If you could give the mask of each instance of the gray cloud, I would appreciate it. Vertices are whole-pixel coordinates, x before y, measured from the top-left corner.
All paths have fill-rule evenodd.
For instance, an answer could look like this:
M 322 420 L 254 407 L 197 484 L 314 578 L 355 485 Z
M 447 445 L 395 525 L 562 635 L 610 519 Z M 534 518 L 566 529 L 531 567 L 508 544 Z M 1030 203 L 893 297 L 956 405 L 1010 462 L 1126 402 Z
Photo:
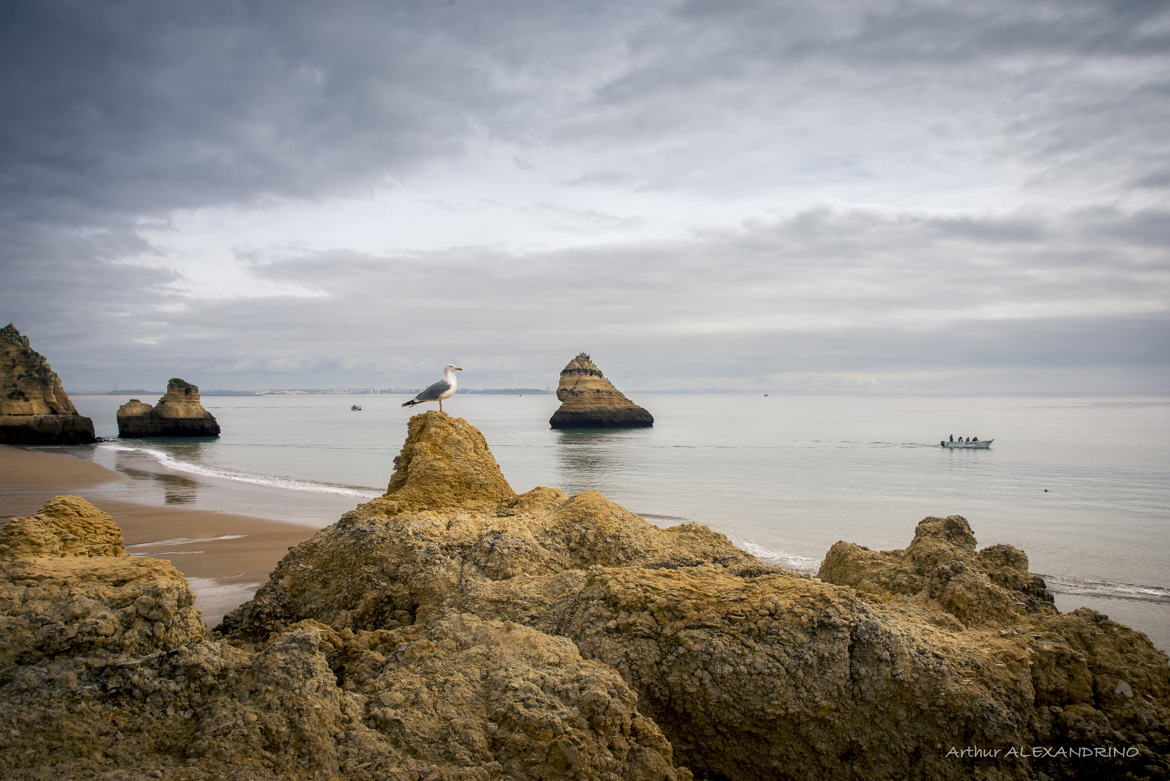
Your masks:
M 548 384 L 572 353 L 589 349 L 608 372 L 640 387 L 831 384 L 868 374 L 891 387 L 968 388 L 981 371 L 985 388 L 1091 386 L 1143 390 L 1166 388 L 1170 266 L 1170 213 L 1160 199 L 1170 165 L 1170 11 L 1163 2 L 905 3 L 879 7 L 842 2 L 470 3 L 90 3 L 7 2 L 0 14 L 0 104 L 8 120 L 0 126 L 0 319 L 15 321 L 73 387 L 154 385 L 179 372 L 206 387 L 417 385 L 448 359 L 479 366 L 466 380 L 478 385 Z M 428 206 L 425 239 L 398 240 L 402 225 L 370 204 L 389 191 L 410 223 L 412 204 Z M 365 206 L 370 237 L 349 239 L 329 233 L 347 198 Z M 276 214 L 290 204 L 327 239 L 286 238 Z M 483 241 L 468 227 L 480 213 L 516 225 L 514 240 Z M 230 269 L 215 297 L 191 282 Z M 216 227 L 227 212 L 247 235 Z
M 1139 242 L 1119 248 L 1109 226 L 1094 223 L 1079 232 L 1080 215 L 1002 240 L 1003 220 L 968 218 L 957 231 L 953 220 L 817 210 L 784 220 L 677 242 L 511 254 L 476 248 L 382 256 L 337 252 L 252 260 L 252 269 L 260 278 L 300 283 L 322 292 L 321 297 L 210 300 L 148 314 L 153 344 L 125 344 L 118 363 L 138 377 L 162 361 L 201 373 L 216 386 L 231 385 L 234 376 L 262 386 L 410 385 L 432 374 L 437 357 L 467 364 L 469 383 L 546 386 L 566 359 L 582 348 L 607 357 L 606 369 L 643 388 L 749 382 L 758 387 L 795 382 L 776 377 L 795 373 L 868 374 L 898 383 L 897 375 L 937 374 L 939 388 L 971 366 L 1035 377 L 1057 369 L 1115 370 L 1143 382 L 1164 382 L 1167 378 L 1170 319 L 1166 317 L 1167 267 L 1156 251 Z
M 2 163 L 8 186 L 18 186 L 37 217 L 74 219 L 100 209 L 148 213 L 275 194 L 313 197 L 339 189 L 355 189 L 411 169 L 433 156 L 458 153 L 469 130 L 469 116 L 505 98 L 446 31 L 442 6 L 427 3 L 408 19 L 403 7 L 370 3 L 359 16 L 316 4 L 48 3 L 6 4 L 3 44 L 5 73 L 16 73 L 1 93 L 7 117 Z

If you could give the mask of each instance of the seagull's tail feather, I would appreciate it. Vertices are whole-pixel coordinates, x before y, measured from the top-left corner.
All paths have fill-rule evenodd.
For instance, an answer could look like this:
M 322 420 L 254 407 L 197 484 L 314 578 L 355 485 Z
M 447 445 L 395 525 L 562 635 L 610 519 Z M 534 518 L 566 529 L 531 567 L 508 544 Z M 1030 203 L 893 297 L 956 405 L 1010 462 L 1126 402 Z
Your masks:
M 405 407 L 406 407 L 414 405 L 421 402 L 415 399 L 413 399 L 406 402 L 405 402 L 400 406 Z

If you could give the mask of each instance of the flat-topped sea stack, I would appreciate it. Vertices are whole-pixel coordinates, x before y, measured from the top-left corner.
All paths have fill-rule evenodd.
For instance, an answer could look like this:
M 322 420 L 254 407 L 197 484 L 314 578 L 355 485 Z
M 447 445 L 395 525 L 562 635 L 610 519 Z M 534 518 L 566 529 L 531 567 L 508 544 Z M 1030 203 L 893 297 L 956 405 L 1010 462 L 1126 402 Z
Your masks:
M 116 413 L 120 437 L 127 438 L 158 437 L 212 437 L 220 435 L 220 428 L 214 416 L 201 405 L 198 387 L 178 378 L 171 378 L 166 393 L 153 408 L 135 398 L 122 405 Z
M 94 427 L 91 419 L 80 415 L 66 394 L 59 378 L 42 355 L 31 348 L 29 340 L 10 323 L 0 330 L 0 443 L 44 445 L 89 443 L 95 441 Z
M 648 411 L 632 402 L 607 379 L 586 353 L 580 353 L 566 365 L 560 374 L 557 397 L 563 403 L 550 419 L 550 426 L 555 429 L 649 427 L 653 425 L 653 417 Z
M 113 519 L 80 497 L 59 497 L 0 529 L 0 762 L 5 778 L 374 779 L 913 779 L 1163 779 L 1170 776 L 1170 663 L 1147 637 L 1086 608 L 1061 615 L 1022 551 L 1004 544 L 979 549 L 968 523 L 959 516 L 923 519 L 906 550 L 874 551 L 844 541 L 833 546 L 817 579 L 761 563 L 719 533 L 695 523 L 659 528 L 594 491 L 572 496 L 545 486 L 517 494 L 503 476 L 482 434 L 465 420 L 432 411 L 413 417 L 386 494 L 357 507 L 288 552 L 259 591 L 212 632 L 203 627 L 184 578 L 168 561 L 128 555 Z

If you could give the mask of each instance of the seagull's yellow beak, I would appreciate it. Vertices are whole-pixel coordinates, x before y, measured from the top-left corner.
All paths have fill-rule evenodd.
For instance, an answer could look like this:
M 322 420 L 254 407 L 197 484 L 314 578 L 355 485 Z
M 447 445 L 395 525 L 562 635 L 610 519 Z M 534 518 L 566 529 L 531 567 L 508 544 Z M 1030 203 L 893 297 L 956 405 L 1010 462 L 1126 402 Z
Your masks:
M 457 371 L 462 371 L 462 368 L 460 367 L 454 367 L 454 370 Z

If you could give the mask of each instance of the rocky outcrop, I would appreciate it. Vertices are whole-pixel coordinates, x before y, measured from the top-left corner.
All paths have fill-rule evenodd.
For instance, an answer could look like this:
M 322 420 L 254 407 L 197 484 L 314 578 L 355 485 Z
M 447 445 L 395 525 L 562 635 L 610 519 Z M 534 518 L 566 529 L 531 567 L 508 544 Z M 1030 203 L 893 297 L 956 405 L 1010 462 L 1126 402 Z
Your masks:
M 593 491 L 570 498 L 554 488 L 537 488 L 519 497 L 510 491 L 480 433 L 463 420 L 432 412 L 414 417 L 387 494 L 361 506 L 296 548 L 279 565 L 253 599 L 225 618 L 225 630 L 258 640 L 308 617 L 340 628 L 377 629 L 411 625 L 443 613 L 447 600 L 496 582 L 523 582 L 540 591 L 547 580 L 550 596 L 558 584 L 577 582 L 590 567 L 636 566 L 675 569 L 703 564 L 755 564 L 753 557 L 736 549 L 724 536 L 692 524 L 661 530 Z M 462 506 L 452 506 L 453 492 L 446 476 L 454 469 L 478 477 Z M 499 614 L 513 621 L 524 621 L 524 608 Z M 434 485 L 434 504 L 428 505 L 420 488 Z M 336 577 L 321 578 L 321 570 L 336 573 Z
M 594 492 L 570 497 L 547 487 L 512 496 L 495 488 L 453 506 L 451 491 L 437 482 L 432 507 L 421 489 L 402 503 L 402 486 L 422 486 L 460 440 L 460 468 L 498 486 L 495 463 L 467 423 L 428 412 L 429 420 L 414 419 L 388 494 L 361 506 L 289 553 L 254 599 L 227 617 L 221 629 L 241 641 L 261 642 L 309 619 L 339 631 L 365 632 L 431 625 L 452 614 L 508 621 L 572 641 L 584 657 L 608 665 L 638 694 L 639 709 L 671 740 L 675 759 L 701 776 L 731 778 L 853 777 L 882 778 L 1055 777 L 1164 773 L 1170 711 L 1170 665 L 1146 637 L 1088 610 L 1059 615 L 1040 579 L 1029 573 L 1023 552 L 1000 544 L 979 551 L 967 523 L 959 517 L 923 520 L 907 553 L 876 554 L 841 543 L 828 555 L 824 579 L 813 579 L 761 564 L 718 534 L 695 524 L 660 530 Z M 1035 760 L 1018 748 L 1054 745 L 1088 751 L 1089 757 Z M 989 770 L 970 747 L 1017 751 Z M 1134 756 L 1092 759 L 1096 747 L 1138 751 Z M 858 555 L 846 566 L 840 555 L 845 549 Z
M 203 639 L 207 633 L 197 613 L 191 609 L 194 599 L 183 576 L 166 561 L 127 556 L 120 530 L 110 516 L 78 496 L 61 496 L 48 501 L 35 516 L 14 518 L 0 530 L 0 604 L 3 608 L 0 624 L 5 643 L 0 644 L 0 670 L 11 671 L 44 660 L 55 662 L 64 657 L 94 655 L 139 655 L 178 648 Z
M 137 399 L 132 399 L 117 409 L 117 420 L 120 437 L 127 438 L 152 437 L 198 437 L 219 436 L 220 428 L 215 418 L 201 405 L 198 387 L 178 378 L 169 379 L 166 393 L 153 408 Z
M 128 557 L 113 519 L 79 497 L 57 497 L 33 517 L 13 519 L 0 533 L 0 762 L 5 778 L 364 779 L 690 779 L 690 774 L 673 766 L 671 746 L 654 723 L 637 710 L 637 696 L 611 667 L 584 658 L 571 641 L 516 624 L 452 612 L 428 622 L 374 631 L 338 630 L 308 619 L 271 634 L 263 644 L 231 642 L 205 629 L 185 580 L 167 561 Z
M 514 500 L 516 495 L 503 476 L 482 434 L 464 420 L 422 413 L 410 418 L 406 442 L 394 462 L 395 469 L 383 500 L 379 500 L 379 509 L 388 514 L 423 507 L 430 509 L 453 507 L 493 508 L 500 503 Z
M 550 426 L 555 429 L 594 428 L 647 427 L 653 425 L 653 416 L 646 410 L 635 404 L 614 387 L 585 353 L 580 353 L 564 367 L 560 375 L 557 396 L 562 404 L 550 419 Z
M 95 441 L 94 427 L 91 419 L 80 415 L 66 394 L 59 379 L 43 356 L 31 348 L 29 340 L 10 323 L 0 330 L 0 443 L 45 445 L 89 443 Z
M 908 601 L 937 605 L 966 625 L 1014 623 L 1022 614 L 1055 615 L 1054 601 L 1041 578 L 1028 572 L 1028 559 L 1023 551 L 1008 545 L 994 545 L 976 552 L 976 539 L 965 519 L 958 515 L 945 518 L 929 517 L 919 523 L 913 540 L 906 550 L 876 552 L 852 543 L 838 542 L 828 552 L 818 573 L 819 579 L 848 586 L 884 601 L 898 595 L 909 597 Z
M 695 524 L 659 529 L 594 492 L 571 497 L 547 487 L 516 495 L 504 480 L 480 433 L 464 421 L 431 411 L 413 418 L 387 494 L 360 506 L 288 553 L 253 600 L 231 613 L 215 633 L 203 630 L 170 564 L 126 557 L 102 514 L 75 498 L 62 498 L 0 533 L 0 631 L 12 639 L 0 660 L 0 756 L 18 778 L 117 777 L 574 778 L 854 778 L 897 779 L 1164 778 L 1170 770 L 1170 664 L 1146 637 L 1087 609 L 1060 615 L 1021 551 L 1000 544 L 979 550 L 968 524 L 958 516 L 924 519 L 905 551 L 874 552 L 845 542 L 833 546 L 818 579 L 761 564 L 717 533 Z

